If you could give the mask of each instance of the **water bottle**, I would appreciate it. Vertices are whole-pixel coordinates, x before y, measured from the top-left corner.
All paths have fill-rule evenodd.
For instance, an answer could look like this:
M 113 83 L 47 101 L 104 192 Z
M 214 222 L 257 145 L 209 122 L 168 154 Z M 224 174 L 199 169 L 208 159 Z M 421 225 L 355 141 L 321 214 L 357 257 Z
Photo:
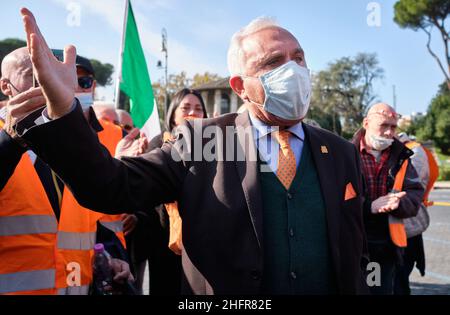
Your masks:
M 93 278 L 96 294 L 103 295 L 112 295 L 112 291 L 113 275 L 111 265 L 111 257 L 104 247 L 103 243 L 99 243 L 94 246 Z

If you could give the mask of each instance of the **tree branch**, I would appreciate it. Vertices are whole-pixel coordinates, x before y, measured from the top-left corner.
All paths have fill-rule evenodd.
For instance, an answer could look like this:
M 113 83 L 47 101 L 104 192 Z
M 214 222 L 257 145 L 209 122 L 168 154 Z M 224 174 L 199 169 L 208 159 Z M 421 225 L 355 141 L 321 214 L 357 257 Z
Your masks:
M 450 82 L 450 78 L 447 71 L 444 68 L 439 58 L 432 50 L 430 45 L 431 41 L 431 32 L 426 29 L 427 28 L 421 27 L 422 30 L 428 35 L 427 48 L 429 52 L 434 58 L 437 62 L 446 79 L 447 82 Z

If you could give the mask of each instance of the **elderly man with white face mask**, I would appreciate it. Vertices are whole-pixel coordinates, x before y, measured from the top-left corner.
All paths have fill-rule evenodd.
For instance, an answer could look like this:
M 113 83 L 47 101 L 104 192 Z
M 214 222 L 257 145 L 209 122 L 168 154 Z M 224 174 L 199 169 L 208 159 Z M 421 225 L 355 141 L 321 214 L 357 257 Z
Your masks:
M 370 260 L 381 264 L 381 285 L 372 287 L 370 291 L 374 294 L 393 294 L 393 282 L 396 264 L 402 263 L 400 258 L 402 249 L 406 247 L 406 235 L 401 219 L 416 216 L 423 197 L 424 191 L 418 179 L 417 173 L 413 166 L 409 164 L 409 158 L 413 153 L 394 137 L 396 133 L 398 115 L 392 107 L 384 103 L 378 103 L 371 107 L 363 121 L 363 127 L 354 136 L 353 142 L 359 149 L 362 162 L 362 168 L 366 190 L 364 213 L 365 225 L 368 241 Z
M 17 130 L 27 130 L 13 136 L 31 144 L 71 187 L 77 199 L 84 205 L 101 212 L 116 213 L 122 209 L 132 212 L 148 209 L 162 203 L 178 202 L 180 215 L 183 221 L 183 293 L 208 294 L 360 294 L 368 292 L 364 274 L 366 261 L 366 246 L 362 215 L 363 189 L 358 152 L 352 144 L 329 132 L 302 123 L 310 105 L 311 85 L 304 52 L 295 36 L 268 18 L 257 18 L 233 36 L 228 55 L 231 88 L 247 105 L 248 110 L 238 115 L 234 113 L 210 119 L 189 120 L 182 125 L 175 140 L 164 143 L 162 147 L 136 158 L 113 159 L 86 127 L 75 94 L 75 47 L 66 47 L 64 63 L 57 61 L 50 52 L 31 12 L 21 9 L 33 63 L 47 100 L 47 112 L 50 122 L 36 126 L 32 119 L 24 119 Z M 211 132 L 215 133 L 215 151 L 218 155 L 211 159 Z

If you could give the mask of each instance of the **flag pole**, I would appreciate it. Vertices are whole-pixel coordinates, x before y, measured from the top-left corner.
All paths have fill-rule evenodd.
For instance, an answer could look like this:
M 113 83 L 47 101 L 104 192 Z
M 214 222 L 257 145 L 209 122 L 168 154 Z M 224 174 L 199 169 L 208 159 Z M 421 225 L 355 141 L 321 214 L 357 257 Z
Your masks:
M 120 85 L 122 74 L 123 55 L 124 51 L 125 43 L 126 30 L 128 15 L 129 4 L 129 0 L 125 0 L 124 21 L 123 23 L 122 34 L 120 49 L 119 54 L 119 59 L 118 63 L 116 84 L 115 99 L 115 108 L 119 109 L 120 103 Z

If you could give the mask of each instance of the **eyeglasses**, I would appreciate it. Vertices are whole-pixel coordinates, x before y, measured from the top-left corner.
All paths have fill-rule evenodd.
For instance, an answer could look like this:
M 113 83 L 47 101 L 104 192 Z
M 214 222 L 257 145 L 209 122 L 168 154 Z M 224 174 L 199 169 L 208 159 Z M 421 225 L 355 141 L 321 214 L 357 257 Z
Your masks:
M 1 78 L 1 80 L 3 80 L 7 82 L 7 84 L 8 84 L 18 93 L 20 93 L 20 90 L 16 88 L 14 84 L 7 78 Z
M 85 76 L 83 77 L 79 77 L 78 80 L 78 85 L 83 89 L 90 89 L 93 85 L 94 79 L 93 77 Z
M 401 115 L 391 111 L 384 110 L 381 110 L 377 111 L 370 114 L 378 114 L 388 118 L 393 118 L 397 120 L 401 118 Z

